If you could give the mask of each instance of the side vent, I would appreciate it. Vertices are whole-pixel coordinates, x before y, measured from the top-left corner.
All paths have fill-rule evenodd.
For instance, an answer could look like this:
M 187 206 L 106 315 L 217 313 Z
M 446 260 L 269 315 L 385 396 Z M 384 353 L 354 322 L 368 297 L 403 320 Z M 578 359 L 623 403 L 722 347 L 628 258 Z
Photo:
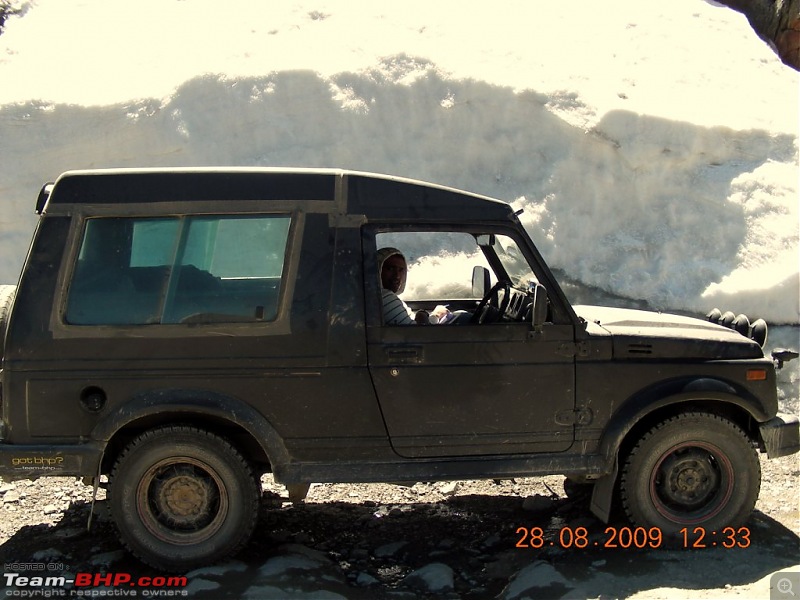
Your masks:
M 653 348 L 651 344 L 639 343 L 633 343 L 628 345 L 628 355 L 638 356 L 651 355 L 653 351 Z

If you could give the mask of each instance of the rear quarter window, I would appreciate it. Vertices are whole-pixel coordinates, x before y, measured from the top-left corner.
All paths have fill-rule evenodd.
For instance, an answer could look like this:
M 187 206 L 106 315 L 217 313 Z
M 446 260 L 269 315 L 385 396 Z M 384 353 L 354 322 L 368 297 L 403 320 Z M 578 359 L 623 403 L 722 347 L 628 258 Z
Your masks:
M 137 325 L 230 322 L 271 321 L 276 319 L 291 217 L 287 215 L 211 216 L 210 215 L 162 218 L 93 218 L 87 220 L 68 295 L 65 322 L 74 325 Z

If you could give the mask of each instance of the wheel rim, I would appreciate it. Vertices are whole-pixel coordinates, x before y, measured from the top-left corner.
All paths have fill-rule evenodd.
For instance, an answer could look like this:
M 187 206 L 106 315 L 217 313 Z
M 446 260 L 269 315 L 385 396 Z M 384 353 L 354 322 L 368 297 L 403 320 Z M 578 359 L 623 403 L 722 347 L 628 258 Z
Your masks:
M 706 520 L 715 516 L 725 507 L 733 491 L 734 473 L 730 462 L 724 453 L 715 446 L 704 443 L 693 442 L 676 445 L 661 456 L 652 472 L 650 483 L 650 495 L 656 510 L 667 519 L 680 524 L 690 524 Z
M 137 489 L 137 509 L 144 526 L 159 540 L 173 544 L 197 544 L 214 536 L 222 526 L 228 513 L 229 501 L 227 491 L 218 473 L 206 463 L 187 457 L 173 457 L 159 462 L 150 467 L 141 479 Z

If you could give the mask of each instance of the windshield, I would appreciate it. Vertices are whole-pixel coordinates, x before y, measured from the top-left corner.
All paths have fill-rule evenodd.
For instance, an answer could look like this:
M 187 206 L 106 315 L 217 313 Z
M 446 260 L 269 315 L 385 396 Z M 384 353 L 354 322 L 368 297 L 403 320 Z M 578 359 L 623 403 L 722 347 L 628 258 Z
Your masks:
M 532 282 L 538 282 L 527 261 L 515 241 L 510 237 L 503 235 L 496 235 L 493 248 L 504 268 L 511 280 L 513 286 L 522 289 L 528 289 Z

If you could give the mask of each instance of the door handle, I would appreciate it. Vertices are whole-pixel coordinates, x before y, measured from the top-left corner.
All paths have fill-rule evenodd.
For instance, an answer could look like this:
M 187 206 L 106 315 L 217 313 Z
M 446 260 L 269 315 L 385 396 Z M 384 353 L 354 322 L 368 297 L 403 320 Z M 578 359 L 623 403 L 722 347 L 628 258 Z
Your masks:
M 385 348 L 386 355 L 390 363 L 407 364 L 418 364 L 422 361 L 423 351 L 422 347 L 418 346 L 396 346 Z

